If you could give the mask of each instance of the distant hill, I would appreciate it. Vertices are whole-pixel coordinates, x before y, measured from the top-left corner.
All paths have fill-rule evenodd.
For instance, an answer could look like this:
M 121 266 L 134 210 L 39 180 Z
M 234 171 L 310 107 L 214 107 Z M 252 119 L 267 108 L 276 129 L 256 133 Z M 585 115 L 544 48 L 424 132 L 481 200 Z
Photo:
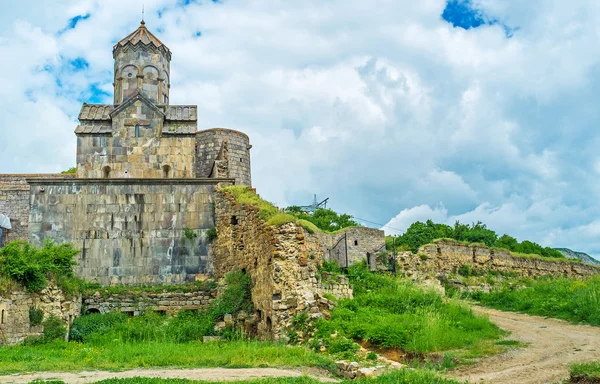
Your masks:
M 593 258 L 587 254 L 582 252 L 577 252 L 567 248 L 557 248 L 555 249 L 562 253 L 565 257 L 572 259 L 578 259 L 585 263 L 597 265 L 600 265 L 600 261 L 597 260 Z

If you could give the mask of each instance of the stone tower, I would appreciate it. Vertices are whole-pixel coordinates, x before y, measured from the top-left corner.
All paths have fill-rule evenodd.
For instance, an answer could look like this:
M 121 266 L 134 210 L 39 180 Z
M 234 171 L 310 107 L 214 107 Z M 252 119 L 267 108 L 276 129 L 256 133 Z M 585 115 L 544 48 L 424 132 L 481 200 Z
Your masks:
M 91 179 L 148 179 L 233 178 L 236 184 L 251 185 L 250 152 L 251 147 L 248 136 L 241 132 L 228 129 L 216 128 L 198 131 L 197 105 L 170 105 L 169 100 L 171 50 L 149 31 L 143 20 L 138 28 L 113 46 L 114 70 L 114 104 L 84 104 L 79 115 L 80 124 L 75 131 L 77 138 L 77 177 Z
M 117 43 L 113 48 L 114 68 L 114 104 L 118 105 L 135 95 L 138 90 L 153 103 L 169 105 L 170 71 L 171 52 L 165 45 L 146 28 L 143 20 L 138 29 Z

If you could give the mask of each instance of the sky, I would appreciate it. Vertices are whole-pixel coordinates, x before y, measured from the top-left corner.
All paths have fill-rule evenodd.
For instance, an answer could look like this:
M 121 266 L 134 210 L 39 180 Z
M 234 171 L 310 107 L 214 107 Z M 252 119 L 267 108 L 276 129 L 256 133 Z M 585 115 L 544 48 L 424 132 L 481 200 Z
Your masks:
M 315 193 L 319 199 L 330 197 L 329 207 L 355 216 L 363 223 L 384 228 L 388 234 L 401 234 L 412 222 L 430 219 L 444 223 L 484 221 L 493 230 L 554 247 L 566 247 L 600 257 L 600 139 L 598 135 L 600 82 L 600 2 L 593 0 L 419 0 L 252 0 L 53 0 L 0 0 L 0 173 L 53 173 L 75 166 L 77 116 L 82 103 L 112 103 L 112 45 L 138 27 L 144 4 L 146 26 L 171 49 L 171 104 L 198 104 L 199 128 L 225 127 L 245 132 L 251 137 L 253 185 L 263 197 L 281 206 L 310 204 Z

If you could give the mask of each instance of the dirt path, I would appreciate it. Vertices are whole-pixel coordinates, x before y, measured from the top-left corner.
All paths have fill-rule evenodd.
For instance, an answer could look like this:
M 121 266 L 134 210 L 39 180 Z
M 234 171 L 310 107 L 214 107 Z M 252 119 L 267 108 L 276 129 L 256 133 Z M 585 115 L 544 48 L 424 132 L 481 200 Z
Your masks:
M 459 369 L 450 373 L 450 376 L 460 380 L 468 380 L 472 383 L 491 383 L 498 384 L 502 383 L 537 384 L 555 383 L 568 377 L 568 364 L 576 362 L 600 360 L 600 327 L 595 327 L 583 325 L 573 325 L 561 320 L 551 319 L 478 307 L 473 307 L 477 312 L 488 314 L 491 321 L 497 324 L 501 328 L 511 332 L 510 338 L 531 344 L 527 347 L 515 350 L 508 353 L 483 359 L 475 365 Z
M 68 384 L 79 384 L 92 383 L 103 380 L 113 378 L 130 378 L 134 377 L 161 378 L 177 378 L 212 381 L 226 381 L 243 380 L 272 377 L 299 377 L 306 374 L 323 382 L 337 382 L 337 380 L 307 371 L 267 368 L 250 368 L 238 369 L 216 368 L 209 368 L 205 369 L 139 369 L 120 372 L 90 371 L 73 373 L 57 372 L 44 372 L 20 375 L 0 376 L 0 383 L 5 384 L 26 384 L 36 379 L 48 379 L 61 380 Z

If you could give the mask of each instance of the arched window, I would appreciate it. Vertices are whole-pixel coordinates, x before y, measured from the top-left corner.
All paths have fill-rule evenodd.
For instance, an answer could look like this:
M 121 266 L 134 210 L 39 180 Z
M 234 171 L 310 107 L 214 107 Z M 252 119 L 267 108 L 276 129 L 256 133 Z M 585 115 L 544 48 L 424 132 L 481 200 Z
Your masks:
M 103 178 L 107 179 L 110 178 L 110 174 L 111 170 L 110 166 L 105 166 L 102 168 L 103 174 Z
M 138 138 L 140 137 L 140 128 L 139 124 L 137 125 L 135 125 L 135 137 Z
M 164 165 L 162 166 L 163 174 L 163 178 L 169 178 L 170 176 L 171 171 L 171 167 L 168 165 Z

